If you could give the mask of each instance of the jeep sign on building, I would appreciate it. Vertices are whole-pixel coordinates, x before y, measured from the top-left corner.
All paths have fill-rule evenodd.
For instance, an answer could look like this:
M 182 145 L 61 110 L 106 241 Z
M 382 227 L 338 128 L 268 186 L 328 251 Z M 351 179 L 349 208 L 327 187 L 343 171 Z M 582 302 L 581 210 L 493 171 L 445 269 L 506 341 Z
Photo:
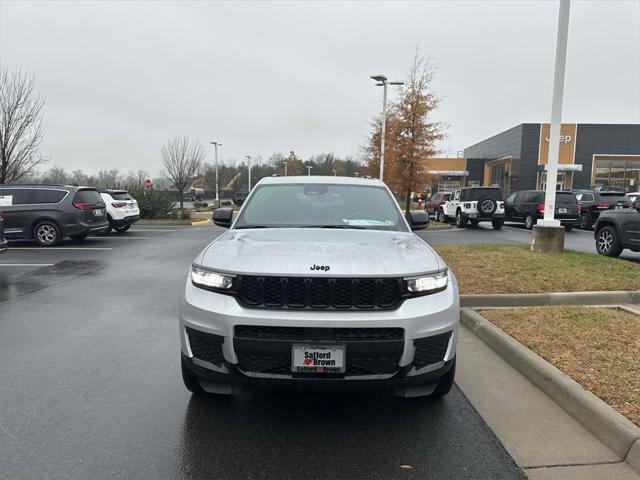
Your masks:
M 605 186 L 625 188 L 627 192 L 640 191 L 640 124 L 562 124 L 559 150 L 558 189 L 586 188 Z M 528 124 L 519 125 L 480 142 L 464 150 L 466 178 L 468 185 L 500 185 L 505 193 L 519 190 L 544 189 L 546 184 L 546 167 L 548 160 L 550 128 L 548 124 Z

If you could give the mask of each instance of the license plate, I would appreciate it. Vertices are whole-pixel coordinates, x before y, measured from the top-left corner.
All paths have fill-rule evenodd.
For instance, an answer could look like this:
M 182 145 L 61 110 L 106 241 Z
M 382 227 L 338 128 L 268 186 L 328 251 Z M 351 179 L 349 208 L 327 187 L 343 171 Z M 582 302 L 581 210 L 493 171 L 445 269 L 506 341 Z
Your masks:
M 292 372 L 297 373 L 343 373 L 345 370 L 345 346 L 321 346 L 299 345 L 292 345 Z
M 95 209 L 93 210 L 94 216 L 103 216 L 103 212 L 104 213 L 102 209 Z
M 567 213 L 567 209 L 565 208 L 559 208 L 558 211 L 560 213 Z

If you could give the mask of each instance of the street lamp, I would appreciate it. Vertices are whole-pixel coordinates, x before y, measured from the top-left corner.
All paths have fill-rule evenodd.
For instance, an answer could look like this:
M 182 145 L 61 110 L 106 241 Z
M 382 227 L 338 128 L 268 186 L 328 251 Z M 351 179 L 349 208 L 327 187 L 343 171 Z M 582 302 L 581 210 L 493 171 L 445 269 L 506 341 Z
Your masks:
M 564 229 L 559 221 L 554 218 L 557 181 L 557 172 L 560 141 L 562 109 L 567 46 L 570 5 L 570 0 L 560 0 L 559 9 L 555 64 L 552 99 L 548 161 L 547 165 L 544 212 L 544 218 L 538 220 L 534 230 L 531 249 L 536 251 L 557 252 L 562 252 L 564 248 Z
M 377 82 L 375 86 L 383 86 L 383 102 L 382 125 L 381 139 L 380 156 L 380 174 L 379 178 L 383 181 L 384 165 L 385 137 L 387 118 L 387 85 L 404 85 L 404 82 L 394 81 L 389 81 L 385 75 L 372 75 L 370 78 Z
M 311 169 L 314 167 L 312 166 L 307 166 L 308 175 L 309 177 L 311 173 Z
M 219 142 L 213 141 L 209 143 L 214 145 L 215 157 L 215 203 L 216 207 L 220 207 L 219 198 L 219 192 L 218 169 L 218 147 L 223 145 Z
M 248 190 L 250 193 L 251 189 L 251 163 L 252 157 L 248 155 L 244 157 L 248 159 Z

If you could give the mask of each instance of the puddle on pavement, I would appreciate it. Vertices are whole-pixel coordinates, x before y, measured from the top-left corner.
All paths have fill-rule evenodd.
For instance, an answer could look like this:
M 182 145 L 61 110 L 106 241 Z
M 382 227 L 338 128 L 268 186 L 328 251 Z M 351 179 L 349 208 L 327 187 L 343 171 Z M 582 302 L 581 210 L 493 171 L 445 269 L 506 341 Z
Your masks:
M 79 277 L 91 275 L 99 273 L 104 267 L 105 263 L 101 261 L 94 260 L 76 261 L 66 260 L 51 266 L 30 269 L 18 272 L 12 272 L 0 270 L 0 303 L 10 301 L 27 294 L 36 292 L 52 286 L 61 284 Z

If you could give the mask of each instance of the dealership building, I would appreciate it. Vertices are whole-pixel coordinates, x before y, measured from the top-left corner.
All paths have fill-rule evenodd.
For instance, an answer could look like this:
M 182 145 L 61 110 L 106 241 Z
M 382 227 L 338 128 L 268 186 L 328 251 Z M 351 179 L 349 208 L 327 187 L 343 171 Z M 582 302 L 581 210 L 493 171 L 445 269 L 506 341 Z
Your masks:
M 531 189 L 544 189 L 546 185 L 546 168 L 549 150 L 549 124 L 536 124 L 528 123 L 516 126 L 465 149 L 463 158 L 429 159 L 424 166 L 430 178 L 431 190 L 449 191 L 460 186 L 479 186 L 500 185 L 505 193 Z M 640 191 L 640 124 L 562 124 L 560 142 L 557 188 L 565 190 L 601 186 L 625 188 L 627 192 Z

